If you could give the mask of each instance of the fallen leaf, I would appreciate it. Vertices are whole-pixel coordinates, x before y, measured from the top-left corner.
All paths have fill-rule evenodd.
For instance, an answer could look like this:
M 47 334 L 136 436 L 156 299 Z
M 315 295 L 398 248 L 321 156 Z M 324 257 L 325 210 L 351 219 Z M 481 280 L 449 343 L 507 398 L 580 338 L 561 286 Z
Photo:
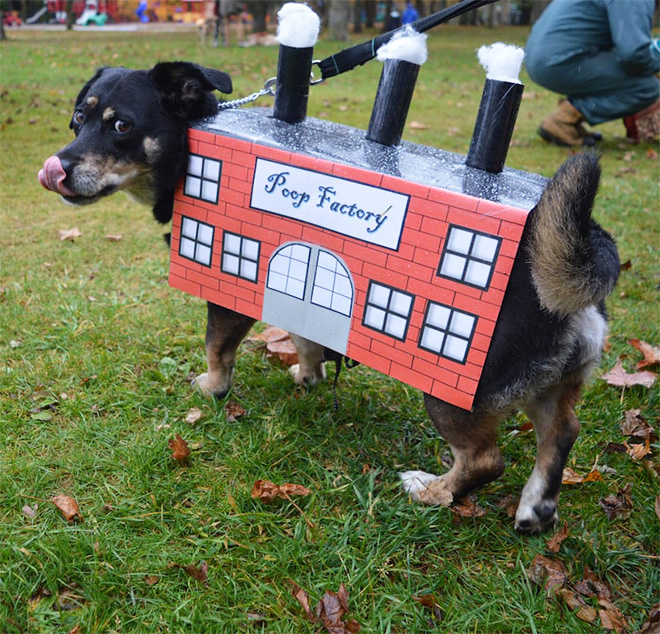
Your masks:
M 585 476 L 579 474 L 570 467 L 565 467 L 562 473 L 562 484 L 570 485 L 577 484 L 581 484 L 586 482 L 599 481 L 603 480 L 602 474 L 595 468 Z
M 62 495 L 57 495 L 52 498 L 53 504 L 59 509 L 66 520 L 72 522 L 79 518 L 80 522 L 84 521 L 81 514 L 76 500 L 68 496 Z
M 259 612 L 253 611 L 247 611 L 246 616 L 247 620 L 252 624 L 261 625 L 265 623 L 267 619 L 265 615 Z
M 160 580 L 161 579 L 157 576 L 153 575 L 145 575 L 144 579 L 145 583 L 149 586 L 153 586 L 157 584 Z
M 274 326 L 270 326 L 260 333 L 257 333 L 247 338 L 247 341 L 265 343 L 285 340 L 290 338 L 289 333 L 282 329 Z
M 264 502 L 272 502 L 275 498 L 290 499 L 291 495 L 305 496 L 310 494 L 311 490 L 301 485 L 293 484 L 287 484 L 279 485 L 267 480 L 257 480 L 254 484 L 251 493 L 252 499 L 259 499 Z
M 655 502 L 654 506 L 656 514 L 660 520 L 660 496 L 657 496 L 655 500 Z
M 660 602 L 652 608 L 648 618 L 642 625 L 640 630 L 636 634 L 660 634 Z
M 481 517 L 487 514 L 487 511 L 476 502 L 476 498 L 470 496 L 457 501 L 457 503 L 449 508 L 455 516 L 464 518 L 475 517 Z
M 590 568 L 586 567 L 581 580 L 573 585 L 573 588 L 582 595 L 590 598 L 595 597 L 599 599 L 610 599 L 612 595 L 611 590 L 607 584 L 598 578 L 594 572 Z
M 628 340 L 628 343 L 643 354 L 644 360 L 637 363 L 637 368 L 638 370 L 655 365 L 660 364 L 660 347 L 652 345 L 644 341 L 635 338 Z
M 67 230 L 59 230 L 58 232 L 59 240 L 62 241 L 67 240 L 74 241 L 78 238 L 82 236 L 82 234 L 78 228 L 79 227 L 75 227 Z
M 630 387 L 638 385 L 649 388 L 653 386 L 656 380 L 657 375 L 649 371 L 644 371 L 630 374 L 626 372 L 619 360 L 613 369 L 601 377 L 604 381 L 605 379 L 610 386 Z
M 414 130 L 425 130 L 429 129 L 429 126 L 423 123 L 416 121 L 412 120 L 408 125 L 409 129 Z
M 646 152 L 646 157 L 652 160 L 654 160 L 658 159 L 658 154 L 653 148 L 649 147 Z
M 596 619 L 598 615 L 596 609 L 590 606 L 579 596 L 574 591 L 564 588 L 559 591 L 559 595 L 564 602 L 570 609 L 574 611 L 576 616 L 581 620 L 592 624 Z
M 107 234 L 106 236 L 105 234 L 105 239 L 109 241 L 113 241 L 115 242 L 120 241 L 123 239 L 123 235 L 119 234 Z
M 632 485 L 628 484 L 624 488 L 619 490 L 616 494 L 611 494 L 599 500 L 599 503 L 605 512 L 609 520 L 612 520 L 621 515 L 627 516 L 633 507 L 632 500 L 630 493 Z
M 568 523 L 564 522 L 562 526 L 547 542 L 547 546 L 548 550 L 552 553 L 558 553 L 561 545 L 564 540 L 568 537 L 569 533 Z
M 202 410 L 196 407 L 191 409 L 190 409 L 186 416 L 185 421 L 188 424 L 193 425 L 199 421 L 202 417 Z
M 316 616 L 312 611 L 309 604 L 309 594 L 294 582 L 292 582 L 292 594 L 295 599 L 299 602 L 302 607 L 304 612 L 307 619 L 314 623 L 316 622 Z
M 290 339 L 280 341 L 270 342 L 266 345 L 267 353 L 266 357 L 270 360 L 278 361 L 287 366 L 291 366 L 298 363 L 298 359 L 297 352 L 293 343 Z
M 654 429 L 645 419 L 641 414 L 641 409 L 633 409 L 625 411 L 625 419 L 623 423 L 621 423 L 621 431 L 623 435 L 645 439 L 649 438 Z
M 206 561 L 202 561 L 198 566 L 191 564 L 188 565 L 172 563 L 168 565 L 168 568 L 175 568 L 182 569 L 188 576 L 205 585 L 208 585 L 208 565 Z
M 225 407 L 225 414 L 227 422 L 234 422 L 240 417 L 244 416 L 246 413 L 246 411 L 241 405 L 234 401 L 229 401 Z
M 182 462 L 186 460 L 190 454 L 190 450 L 185 440 L 178 434 L 176 434 L 174 439 L 170 439 L 168 442 L 169 447 L 173 450 L 172 457 L 173 459 L 179 462 Z
M 441 621 L 444 617 L 443 613 L 434 594 L 425 594 L 427 595 L 413 596 L 412 598 L 419 603 L 424 607 L 430 610 L 432 614 L 435 621 Z
M 503 509 L 508 517 L 511 518 L 515 517 L 519 503 L 519 497 L 512 495 L 508 495 L 497 501 L 497 507 Z
M 651 453 L 650 443 L 650 439 L 651 438 L 647 437 L 644 443 L 638 443 L 630 445 L 626 442 L 625 444 L 627 451 L 627 453 L 633 460 L 638 461 L 642 459 Z
M 616 632 L 619 634 L 626 632 L 627 628 L 627 622 L 621 611 L 608 599 L 599 599 L 599 608 L 598 613 L 601 621 L 601 625 L 603 629 Z
M 28 505 L 24 505 L 22 508 L 22 511 L 25 516 L 33 520 L 36 516 L 36 514 L 38 507 L 36 503 L 33 508 Z
M 632 267 L 632 261 L 629 259 L 620 264 L 620 271 L 626 271 L 631 269 Z
M 81 630 L 81 626 L 79 624 L 75 626 L 66 634 L 80 634 Z
M 544 588 L 547 596 L 554 596 L 565 585 L 567 578 L 567 573 L 566 568 L 563 562 L 559 560 L 549 558 L 542 555 L 537 555 L 532 562 L 531 566 L 526 572 L 527 576 L 531 582 L 540 587 Z

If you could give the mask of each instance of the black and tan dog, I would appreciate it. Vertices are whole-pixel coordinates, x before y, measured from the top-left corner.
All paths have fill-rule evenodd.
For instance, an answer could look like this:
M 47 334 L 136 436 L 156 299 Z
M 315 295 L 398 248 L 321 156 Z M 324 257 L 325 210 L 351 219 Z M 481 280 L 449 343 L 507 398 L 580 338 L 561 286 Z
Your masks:
M 549 183 L 527 224 L 471 413 L 425 395 L 426 409 L 437 428 L 450 445 L 456 461 L 448 473 L 438 476 L 413 470 L 402 474 L 403 486 L 415 500 L 430 504 L 445 504 L 500 476 L 505 467 L 496 442 L 498 422 L 519 407 L 532 419 L 539 448 L 535 467 L 523 491 L 516 516 L 516 528 L 532 532 L 544 530 L 555 522 L 563 467 L 580 428 L 574 409 L 584 382 L 599 361 L 607 327 L 603 301 L 612 290 L 619 274 L 619 260 L 613 239 L 590 218 L 601 174 L 596 157 L 578 154 L 567 161 Z M 217 113 L 217 101 L 212 91 L 231 92 L 231 81 L 225 73 L 182 62 L 159 64 L 149 71 L 133 71 L 121 68 L 100 70 L 84 87 L 77 99 L 71 124 L 77 139 L 46 161 L 39 177 L 42 185 L 74 204 L 88 204 L 121 189 L 152 205 L 156 219 L 163 224 L 171 219 L 173 193 L 187 159 L 186 130 L 190 121 Z M 197 385 L 206 392 L 222 398 L 230 389 L 236 350 L 255 320 L 209 303 L 206 342 L 208 372 L 197 378 Z M 323 347 L 294 335 L 300 361 L 293 374 L 298 383 L 313 383 L 324 378 Z

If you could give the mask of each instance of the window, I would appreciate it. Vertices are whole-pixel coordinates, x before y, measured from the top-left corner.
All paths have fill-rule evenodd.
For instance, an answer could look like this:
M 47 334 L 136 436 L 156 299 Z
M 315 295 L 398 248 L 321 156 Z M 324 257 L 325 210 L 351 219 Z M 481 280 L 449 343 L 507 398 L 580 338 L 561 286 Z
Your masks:
M 342 263 L 334 256 L 327 252 L 321 250 L 318 255 L 318 259 L 312 291 L 311 302 L 347 316 L 351 315 L 353 295 L 353 287 L 348 273 Z
M 184 194 L 191 197 L 214 203 L 218 203 L 218 196 L 222 162 L 198 155 L 190 154 L 189 159 L 184 188 Z
M 221 271 L 253 282 L 257 282 L 260 245 L 258 241 L 225 231 L 223 239 L 222 258 Z
M 501 239 L 456 226 L 451 225 L 441 259 L 437 274 L 440 276 L 456 280 L 481 289 L 485 289 L 489 286 Z
M 214 233 L 214 227 L 208 224 L 193 219 L 188 217 L 182 217 L 182 224 L 179 250 L 179 254 L 183 257 L 191 260 L 208 267 L 211 266 L 213 239 Z
M 307 272 L 311 249 L 307 246 L 299 244 L 290 244 L 279 249 L 272 257 L 269 266 L 267 284 L 268 288 L 302 300 L 304 297 Z
M 405 339 L 413 304 L 414 296 L 409 294 L 372 281 L 368 290 L 363 321 L 363 325 L 401 340 Z
M 477 317 L 473 315 L 433 302 L 429 302 L 424 320 L 419 343 L 420 348 L 461 363 L 465 363 L 471 342 Z

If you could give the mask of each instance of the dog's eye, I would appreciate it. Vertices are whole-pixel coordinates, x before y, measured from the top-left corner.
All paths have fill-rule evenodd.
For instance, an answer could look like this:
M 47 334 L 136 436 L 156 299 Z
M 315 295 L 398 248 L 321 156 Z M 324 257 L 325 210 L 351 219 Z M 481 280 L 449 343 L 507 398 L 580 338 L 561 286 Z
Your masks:
M 119 119 L 114 122 L 114 128 L 117 132 L 121 133 L 125 133 L 131 130 L 132 126 L 130 122 L 123 120 Z
M 84 113 L 80 110 L 75 110 L 72 119 L 74 124 L 77 125 L 82 125 L 82 124 L 84 120 Z

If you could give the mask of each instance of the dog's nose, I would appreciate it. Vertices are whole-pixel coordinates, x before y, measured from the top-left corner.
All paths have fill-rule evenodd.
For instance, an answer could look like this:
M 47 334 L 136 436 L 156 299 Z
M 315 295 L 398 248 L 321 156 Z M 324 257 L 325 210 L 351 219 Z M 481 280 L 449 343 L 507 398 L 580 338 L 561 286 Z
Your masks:
M 61 167 L 67 175 L 68 176 L 70 175 L 72 166 L 73 166 L 73 162 L 63 156 L 59 156 L 56 158 L 59 158 Z

